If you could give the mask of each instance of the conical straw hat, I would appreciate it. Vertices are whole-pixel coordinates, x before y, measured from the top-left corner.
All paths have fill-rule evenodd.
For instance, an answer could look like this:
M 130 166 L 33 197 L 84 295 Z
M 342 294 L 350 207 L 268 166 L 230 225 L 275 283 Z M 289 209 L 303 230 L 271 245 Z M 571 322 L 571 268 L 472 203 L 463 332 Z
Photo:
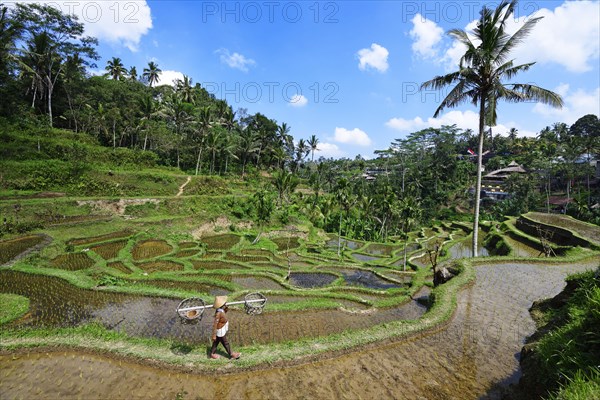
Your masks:
M 227 300 L 227 296 L 216 296 L 215 299 L 213 306 L 216 310 L 217 309 L 221 307 L 225 304 Z

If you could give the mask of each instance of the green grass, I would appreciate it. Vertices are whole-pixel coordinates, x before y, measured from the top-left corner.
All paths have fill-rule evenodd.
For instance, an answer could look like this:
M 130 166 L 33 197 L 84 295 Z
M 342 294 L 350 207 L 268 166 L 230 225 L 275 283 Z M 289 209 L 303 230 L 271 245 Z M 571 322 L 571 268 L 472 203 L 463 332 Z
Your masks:
M 531 368 L 534 372 L 534 380 L 538 386 L 547 388 L 550 398 L 563 399 L 590 399 L 590 392 L 599 395 L 600 369 L 600 268 L 596 271 L 589 271 L 568 278 L 569 286 L 575 288 L 563 307 L 556 309 L 544 307 L 538 313 L 546 314 L 537 319 L 546 333 L 539 338 L 533 345 L 534 350 Z
M 21 317 L 28 311 L 29 307 L 29 299 L 25 297 L 19 295 L 13 294 L 8 294 L 0 293 L 0 303 L 3 305 L 0 308 L 0 325 L 5 324 Z
M 559 390 L 548 397 L 548 400 L 600 400 L 600 367 L 593 369 L 589 375 L 586 375 L 578 371 L 573 378 L 568 378 L 566 384 L 562 385 Z

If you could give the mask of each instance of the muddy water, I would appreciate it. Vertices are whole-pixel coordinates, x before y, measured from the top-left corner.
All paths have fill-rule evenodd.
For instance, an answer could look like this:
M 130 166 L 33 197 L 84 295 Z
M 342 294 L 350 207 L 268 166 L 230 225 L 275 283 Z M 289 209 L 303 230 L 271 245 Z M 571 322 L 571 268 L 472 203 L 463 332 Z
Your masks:
M 352 253 L 352 256 L 356 259 L 363 262 L 368 262 L 378 260 L 382 260 L 382 258 L 381 257 L 366 255 L 358 253 Z
M 470 240 L 466 240 L 468 241 L 463 241 L 456 244 L 449 248 L 448 250 L 450 254 L 450 258 L 453 259 L 467 258 L 471 257 L 472 253 L 472 245 Z M 488 250 L 481 244 L 478 247 L 478 257 L 485 257 L 490 255 Z
M 60 279 L 3 270 L 0 274 L 0 292 L 20 294 L 30 298 L 31 306 L 28 316 L 14 324 L 29 327 L 43 326 L 50 327 L 76 326 L 88 322 L 97 322 L 108 328 L 134 336 L 157 338 L 168 338 L 195 345 L 206 343 L 211 333 L 212 324 L 210 309 L 206 311 L 203 320 L 193 325 L 183 325 L 175 311 L 181 300 L 162 298 L 138 296 L 79 289 Z M 341 309 L 311 310 L 300 312 L 269 312 L 268 308 L 262 315 L 254 317 L 246 314 L 239 308 L 230 310 L 230 337 L 238 345 L 279 342 L 339 333 L 347 329 L 358 329 L 398 319 L 416 319 L 426 311 L 418 302 L 412 301 L 401 306 L 387 309 L 377 310 L 365 315 L 351 314 Z M 234 277 L 235 283 L 252 286 L 257 278 L 271 281 L 266 278 Z M 334 278 L 332 274 L 319 274 Z M 346 308 L 358 308 L 348 304 Z
M 309 288 L 324 287 L 330 284 L 337 279 L 337 276 L 335 275 L 324 273 L 290 273 L 290 283 L 295 286 L 305 288 Z
M 540 250 L 536 249 L 521 241 L 514 239 L 509 235 L 505 235 L 503 238 L 507 244 L 512 250 L 513 255 L 519 257 L 541 257 Z
M 526 336 L 535 330 L 527 310 L 535 299 L 556 295 L 564 286 L 564 277 L 569 273 L 582 270 L 588 266 L 569 267 L 504 264 L 478 267 L 476 284 L 460 293 L 457 312 L 447 327 L 435 333 L 431 333 L 400 342 L 303 365 L 215 376 L 201 376 L 172 372 L 75 352 L 0 355 L 0 398 L 174 398 L 177 393 L 188 392 L 183 398 L 228 398 L 235 399 L 254 398 L 277 399 L 310 398 L 351 398 L 450 399 L 497 398 L 497 387 L 518 380 L 518 354 Z

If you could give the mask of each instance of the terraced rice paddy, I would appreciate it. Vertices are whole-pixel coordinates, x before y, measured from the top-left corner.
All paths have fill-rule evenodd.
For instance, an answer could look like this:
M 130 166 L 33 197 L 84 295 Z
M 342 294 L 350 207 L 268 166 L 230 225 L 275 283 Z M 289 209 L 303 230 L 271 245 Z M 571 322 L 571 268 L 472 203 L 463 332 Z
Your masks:
M 52 267 L 72 271 L 77 271 L 91 267 L 95 263 L 87 254 L 82 252 L 83 253 L 71 253 L 60 255 L 51 260 L 50 264 Z
M 146 240 L 136 244 L 132 250 L 132 256 L 135 261 L 157 257 L 170 253 L 174 249 L 169 244 L 164 241 L 160 240 Z
M 290 283 L 295 286 L 303 288 L 314 288 L 323 287 L 327 286 L 337 279 L 337 276 L 331 274 L 323 273 L 291 273 L 290 276 Z
M 270 344 L 322 337 L 347 331 L 354 332 L 395 321 L 418 319 L 426 313 L 430 304 L 430 288 L 422 285 L 428 281 L 429 264 L 422 249 L 429 243 L 458 235 L 459 228 L 441 228 L 422 230 L 417 241 L 409 240 L 407 250 L 407 271 L 403 272 L 403 244 L 366 243 L 343 239 L 344 254 L 337 256 L 337 237 L 321 243 L 306 244 L 298 239 L 279 238 L 271 239 L 278 247 L 273 251 L 255 246 L 244 236 L 231 233 L 203 237 L 200 242 L 149 237 L 148 233 L 121 231 L 110 234 L 64 241 L 76 246 L 76 252 L 60 254 L 50 259 L 36 258 L 36 265 L 28 265 L 27 259 L 19 262 L 13 270 L 0 269 L 0 292 L 19 294 L 30 298 L 30 312 L 25 317 L 11 323 L 10 329 L 49 327 L 75 327 L 94 322 L 108 329 L 134 337 L 164 339 L 191 346 L 189 351 L 202 352 L 211 332 L 211 309 L 198 324 L 182 324 L 174 311 L 183 293 L 201 296 L 209 305 L 214 295 L 229 295 L 231 300 L 243 299 L 248 292 L 262 292 L 269 298 L 264 313 L 257 317 L 246 315 L 239 306 L 231 309 L 230 340 L 237 346 Z M 424 335 L 407 348 L 397 347 L 402 356 L 385 358 L 389 352 L 376 350 L 380 358 L 395 371 L 400 364 L 403 376 L 411 380 L 411 396 L 426 397 L 432 392 L 415 390 L 422 371 L 428 371 L 423 379 L 434 382 L 439 375 L 482 395 L 481 382 L 501 378 L 512 371 L 514 359 L 503 359 L 491 369 L 504 373 L 494 375 L 487 370 L 473 378 L 462 369 L 460 362 L 430 363 L 428 356 L 435 345 Z M 477 273 L 485 286 L 476 286 L 475 295 L 489 291 L 498 299 L 490 303 L 484 295 L 475 307 L 465 308 L 470 295 L 462 295 L 457 319 L 470 324 L 487 324 L 497 305 L 526 308 L 525 300 L 506 296 L 494 286 L 504 270 L 513 272 L 523 280 L 513 284 L 537 284 L 537 270 L 526 265 L 509 264 L 487 269 L 480 266 Z M 96 279 L 96 284 L 87 289 L 77 288 L 66 280 L 37 274 L 52 268 L 71 271 L 74 278 L 87 282 Z M 469 257 L 470 239 L 466 238 L 445 249 L 451 258 Z M 8 387 L 29 393 L 9 372 L 3 375 L 10 383 L 1 383 L 2 393 L 14 393 Z M 562 272 L 551 268 L 553 283 L 542 287 L 536 293 L 558 291 Z M 354 359 L 337 367 L 342 376 L 361 376 L 350 368 L 361 361 Z M 503 353 L 515 354 L 511 343 L 502 342 L 492 349 L 484 344 L 480 351 L 486 354 L 501 345 Z M 525 247 L 524 242 L 504 234 L 510 248 Z M 454 349 L 461 345 L 450 336 L 448 358 L 454 360 Z M 295 398 L 317 393 L 306 386 Z M 100 359 L 95 361 L 117 371 L 111 361 Z M 15 358 L 15 365 L 29 365 L 27 358 Z M 138 367 L 133 366 L 132 380 L 141 379 Z M 418 364 L 416 370 L 404 364 L 410 358 Z M 99 388 L 97 393 L 105 397 L 110 390 Z M 445 376 L 447 370 L 458 370 L 457 375 Z M 327 370 L 322 370 L 314 379 L 327 376 Z M 136 294 L 117 293 L 122 287 Z M 286 253 L 288 240 L 294 252 Z M 357 389 L 356 393 L 367 396 L 366 392 Z M 162 388 L 172 387 L 163 380 Z M 234 394 L 243 397 L 247 394 L 242 391 Z M 26 373 L 21 375 L 27 380 L 31 377 Z M 33 358 L 40 364 L 44 358 Z
M 24 252 L 43 242 L 44 238 L 43 236 L 33 235 L 31 236 L 27 236 L 11 240 L 1 241 L 0 244 L 0 265 L 6 263 Z
M 159 261 L 154 261 L 138 263 L 137 262 L 136 266 L 149 273 L 159 271 L 180 271 L 184 269 L 184 265 L 168 260 L 157 260 Z
M 240 241 L 240 237 L 236 235 L 232 234 L 222 234 L 224 235 L 219 235 L 204 237 L 200 240 L 207 245 L 208 250 L 228 250 L 235 246 Z
M 107 260 L 113 259 L 118 257 L 119 252 L 127 245 L 127 241 L 115 241 L 117 242 L 112 242 L 94 246 L 90 248 L 92 250 L 103 258 Z

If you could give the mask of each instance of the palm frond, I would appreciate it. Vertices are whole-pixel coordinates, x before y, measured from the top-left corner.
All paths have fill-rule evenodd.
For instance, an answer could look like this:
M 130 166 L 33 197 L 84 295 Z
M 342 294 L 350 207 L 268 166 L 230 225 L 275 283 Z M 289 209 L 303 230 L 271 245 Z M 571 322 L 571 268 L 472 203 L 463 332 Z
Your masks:
M 511 93 L 511 97 L 505 97 L 507 101 L 517 102 L 530 101 L 543 103 L 560 109 L 564 105 L 562 97 L 558 94 L 546 89 L 544 89 L 538 86 L 529 84 L 512 84 L 507 86 L 507 93 Z
M 504 61 L 508 56 L 511 51 L 527 37 L 534 27 L 543 17 L 535 17 L 527 20 L 522 27 L 517 30 L 513 35 L 508 37 L 508 39 L 500 49 L 498 52 L 495 62 L 500 63 Z

